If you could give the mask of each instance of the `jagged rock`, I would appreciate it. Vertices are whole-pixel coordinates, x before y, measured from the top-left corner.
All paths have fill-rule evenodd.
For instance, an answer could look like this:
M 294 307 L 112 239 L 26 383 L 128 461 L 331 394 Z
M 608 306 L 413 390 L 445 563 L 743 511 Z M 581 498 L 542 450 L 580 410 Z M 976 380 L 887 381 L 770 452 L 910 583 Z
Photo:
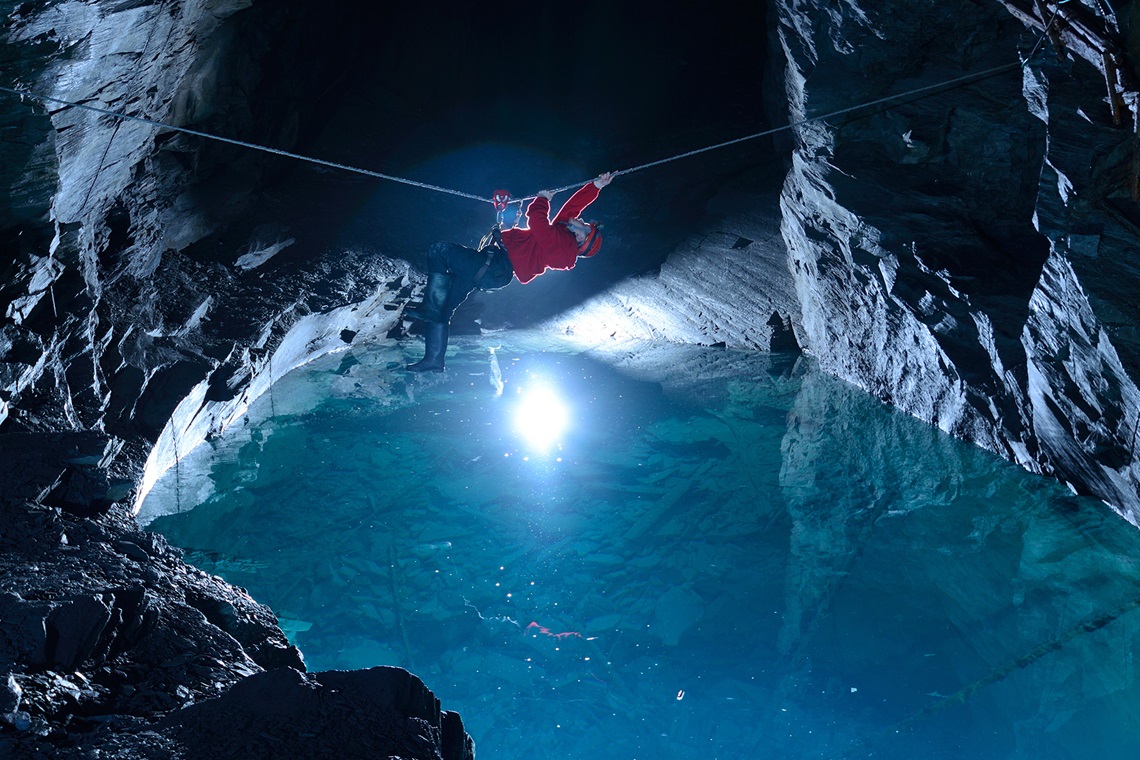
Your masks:
M 47 637 L 47 664 L 50 668 L 65 671 L 75 671 L 83 661 L 100 661 L 106 654 L 105 646 L 102 646 L 105 632 L 112 618 L 111 610 L 101 594 L 80 596 L 61 601 L 54 606 L 46 621 Z
M 22 689 L 19 684 L 14 675 L 9 675 L 4 684 L 0 689 L 0 715 L 7 716 L 14 716 L 20 705 L 22 698 Z
M 272 757 L 287 754 L 300 757 L 329 758 L 381 756 L 452 760 L 471 760 L 475 754 L 460 721 L 439 710 L 439 703 L 418 678 L 400 668 L 381 667 L 360 671 L 333 671 L 309 675 L 285 668 L 254 675 L 242 681 L 220 698 L 186 708 L 161 722 L 156 729 L 197 758 Z
M 22 85 L 52 100 L 2 97 L 0 244 L 7 252 L 0 287 L 0 472 L 2 566 L 0 656 L 8 674 L 0 750 L 41 745 L 81 754 L 94 714 L 115 716 L 101 739 L 110 750 L 120 728 L 144 737 L 155 716 L 208 700 L 263 669 L 304 668 L 267 611 L 240 592 L 181 563 L 177 552 L 135 526 L 127 511 L 180 456 L 230 425 L 284 373 L 318 355 L 372 339 L 400 337 L 399 310 L 420 282 L 410 264 L 422 255 L 425 218 L 459 235 L 486 226 L 440 199 L 384 214 L 385 256 L 373 245 L 345 247 L 315 223 L 334 228 L 354 201 L 333 204 L 309 189 L 320 172 L 292 175 L 281 158 L 63 104 L 77 102 L 283 149 L 315 144 L 348 155 L 390 148 L 425 117 L 422 106 L 381 91 L 383 120 L 360 93 L 337 89 L 344 58 L 373 44 L 359 2 L 334 15 L 317 6 L 226 0 L 170 3 L 44 0 L 11 6 L 0 27 L 4 85 Z M 670 197 L 615 187 L 607 246 L 619 252 L 580 272 L 593 299 L 567 295 L 561 280 L 474 299 L 461 321 L 475 331 L 474 314 L 508 325 L 544 317 L 547 328 L 585 341 L 641 338 L 742 348 L 804 350 L 826 370 L 933 424 L 1104 500 L 1139 525 L 1140 323 L 1133 302 L 1140 278 L 1134 130 L 1140 97 L 1132 62 L 1132 8 L 1096 2 L 921 0 L 906 5 L 783 0 L 770 30 L 786 96 L 772 120 L 793 122 L 794 148 L 779 169 L 732 156 L 705 163 L 706 175 Z M 315 141 L 337 96 L 357 119 Z M 173 753 L 175 739 L 154 734 L 151 750 Z M 862 107 L 906 91 L 914 94 L 888 106 Z M 778 203 L 769 191 L 772 171 L 782 172 Z M 302 675 L 296 689 L 323 688 Z M 706 369 L 693 366 L 693 394 Z M 441 728 L 447 746 L 463 743 Z
M 311 757 L 366 756 L 366 748 L 381 755 L 414 758 L 469 758 L 474 756 L 461 723 L 440 713 L 439 703 L 420 680 L 400 669 L 306 675 L 300 653 L 286 641 L 272 613 L 241 591 L 180 561 L 180 553 L 158 536 L 139 531 L 127 511 L 114 507 L 103 515 L 84 519 L 59 510 L 4 500 L 0 505 L 5 542 L 0 557 L 0 576 L 11 590 L 0 593 L 0 668 L 0 753 L 24 756 L 90 757 L 96 751 L 111 757 L 167 756 L 232 757 L 237 738 L 248 737 L 243 757 L 270 757 L 284 746 Z
M 1067 14 L 1103 15 L 1043 2 L 1015 17 L 1006 10 L 1019 4 L 923 3 L 900 14 L 892 8 L 847 1 L 825 12 L 811 4 L 780 3 L 781 37 L 788 62 L 788 89 L 794 122 L 836 112 L 892 94 L 923 91 L 886 109 L 867 109 L 806 124 L 797 131 L 799 140 L 783 193 L 784 231 L 803 315 L 802 343 L 826 369 L 929 422 L 1040 472 L 1056 475 L 1080 492 L 1099 496 L 1140 525 L 1140 474 L 1135 461 L 1135 422 L 1140 416 L 1140 396 L 1132 379 L 1139 358 L 1126 340 L 1118 295 L 1087 290 L 1099 277 L 1079 281 L 1072 266 L 1095 249 L 1105 256 L 1106 237 L 1092 242 L 1089 232 L 1128 224 L 1134 248 L 1134 226 L 1115 199 L 1129 191 L 1119 166 L 1132 136 L 1108 126 L 1109 111 L 1100 102 L 1105 76 L 1086 60 L 1056 64 L 1056 51 L 1040 51 L 1017 76 L 1021 57 L 1043 40 L 1046 22 L 1019 37 L 1022 20 L 1058 12 L 1066 36 L 1076 27 Z M 1108 34 L 1098 43 L 1122 61 L 1127 52 Z M 1116 262 L 1131 262 L 1133 252 L 1119 249 L 1108 255 Z M 976 71 L 992 76 L 939 87 Z M 1104 31 L 1118 23 L 1110 14 L 1098 20 Z
M 47 618 L 50 612 L 50 606 L 45 603 L 28 603 L 16 593 L 6 592 L 0 595 L 0 617 L 5 623 L 0 630 L 0 655 L 6 662 L 22 662 L 34 666 L 43 666 L 47 661 Z M 19 691 L 18 682 L 10 674 L 8 683 Z

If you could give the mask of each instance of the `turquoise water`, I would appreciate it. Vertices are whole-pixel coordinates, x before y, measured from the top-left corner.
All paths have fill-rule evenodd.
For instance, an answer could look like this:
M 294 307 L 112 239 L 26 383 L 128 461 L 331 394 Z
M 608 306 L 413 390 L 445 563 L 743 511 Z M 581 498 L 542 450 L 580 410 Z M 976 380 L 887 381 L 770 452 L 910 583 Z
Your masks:
M 445 375 L 417 376 L 391 370 L 420 348 L 414 343 L 356 349 L 287 376 L 225 436 L 199 449 L 166 476 L 144 505 L 141 517 L 160 531 L 203 568 L 245 588 L 275 610 L 312 671 L 397 664 L 417 673 L 449 709 L 460 712 L 482 758 L 1134 758 L 1140 731 L 1140 689 L 1136 680 L 1140 597 L 1140 532 L 1103 506 L 900 414 L 795 358 L 692 348 L 641 361 L 631 353 L 605 362 L 504 336 L 496 352 L 485 338 L 456 338 Z M 544 450 L 519 436 L 513 411 L 540 385 L 566 404 L 567 430 Z

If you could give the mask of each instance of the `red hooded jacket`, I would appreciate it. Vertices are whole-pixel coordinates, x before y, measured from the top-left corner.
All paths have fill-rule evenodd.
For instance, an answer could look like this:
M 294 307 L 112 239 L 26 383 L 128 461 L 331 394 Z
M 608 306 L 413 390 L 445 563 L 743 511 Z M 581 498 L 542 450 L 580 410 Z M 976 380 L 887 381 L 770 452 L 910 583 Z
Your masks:
M 550 206 L 548 200 L 540 196 L 531 201 L 526 210 L 528 229 L 506 229 L 500 234 L 519 283 L 525 284 L 544 272 L 547 268 L 565 270 L 573 269 L 578 255 L 578 245 L 574 236 L 564 224 L 578 215 L 599 196 L 599 189 L 591 181 L 578 190 L 567 200 L 553 220 L 549 219 Z

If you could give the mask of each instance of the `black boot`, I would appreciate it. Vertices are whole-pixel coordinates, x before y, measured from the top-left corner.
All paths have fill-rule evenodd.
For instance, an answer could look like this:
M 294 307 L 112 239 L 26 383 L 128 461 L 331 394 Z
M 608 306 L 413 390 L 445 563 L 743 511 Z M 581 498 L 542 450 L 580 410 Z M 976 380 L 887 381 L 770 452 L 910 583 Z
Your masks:
M 405 309 L 404 315 L 409 318 L 428 323 L 445 321 L 444 309 L 450 292 L 453 279 L 453 275 L 446 273 L 430 272 L 424 292 L 422 304 Z
M 428 322 L 424 324 L 425 352 L 424 358 L 418 362 L 406 366 L 406 371 L 417 372 L 431 371 L 440 372 L 444 370 L 444 362 L 448 339 L 449 328 L 448 324 L 441 322 Z

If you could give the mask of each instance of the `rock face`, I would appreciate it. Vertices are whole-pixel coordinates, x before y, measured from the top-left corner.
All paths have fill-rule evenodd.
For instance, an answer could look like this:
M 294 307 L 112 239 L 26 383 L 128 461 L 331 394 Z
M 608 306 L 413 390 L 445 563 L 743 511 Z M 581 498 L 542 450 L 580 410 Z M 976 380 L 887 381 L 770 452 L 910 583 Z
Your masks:
M 1135 314 L 1119 288 L 1135 282 L 1134 115 L 1122 106 L 1133 93 L 1120 18 L 1102 14 L 1102 4 L 956 3 L 913 2 L 899 7 L 847 2 L 829 5 L 780 3 L 780 34 L 788 61 L 787 90 L 798 141 L 782 198 L 784 232 L 803 315 L 802 342 L 825 369 L 926 420 L 1040 472 L 1058 476 L 1078 491 L 1099 496 L 1140 525 L 1140 471 L 1134 458 L 1140 398 L 1132 378 L 1137 369 Z M 882 107 L 848 108 L 902 93 L 916 93 Z M 1121 126 L 1111 123 L 1117 107 L 1106 104 L 1106 66 L 1113 100 L 1119 100 Z
M 281 170 L 184 134 L 59 103 L 64 101 L 242 136 L 264 144 L 289 148 L 307 126 L 289 101 L 255 95 L 271 71 L 307 92 L 329 69 L 296 55 L 301 37 L 316 45 L 341 35 L 351 19 L 311 29 L 290 13 L 265 15 L 243 0 L 196 2 L 53 2 L 20 4 L 3 19 L 5 85 L 23 86 L 52 100 L 27 102 L 6 94 L 0 121 L 5 201 L 0 208 L 0 237 L 5 251 L 0 334 L 0 494 L 0 621 L 0 755 L 205 757 L 278 756 L 284 745 L 310 756 L 473 757 L 473 749 L 456 714 L 444 713 L 420 680 L 400 670 L 306 674 L 301 656 L 282 634 L 273 613 L 234 588 L 185 564 L 159 536 L 140 531 L 129 510 L 149 456 L 158 474 L 179 452 L 241 413 L 244 405 L 297 363 L 351 342 L 360 328 L 385 334 L 411 289 L 408 264 L 363 251 L 297 243 L 286 226 L 247 218 L 265 178 Z
M 379 700 L 361 720 L 396 725 L 378 715 L 403 715 L 411 744 L 395 739 L 392 752 L 470 754 L 460 728 L 411 680 L 395 674 L 307 675 L 266 611 L 241 593 L 184 566 L 170 548 L 134 527 L 128 508 L 183 453 L 239 418 L 248 404 L 293 367 L 354 341 L 403 336 L 398 316 L 419 281 L 412 269 L 427 233 L 459 239 L 480 225 L 446 200 L 431 200 L 404 220 L 395 204 L 382 207 L 386 250 L 344 242 L 337 229 L 370 190 L 256 150 L 105 113 L 126 114 L 285 151 L 319 142 L 333 161 L 374 154 L 398 163 L 404 150 L 452 130 L 413 80 L 453 69 L 390 34 L 386 48 L 360 19 L 376 5 L 346 0 L 333 14 L 315 6 L 228 0 L 38 0 L 9 8 L 1 25 L 0 245 L 6 253 L 0 291 L 0 445 L 5 455 L 2 611 L 5 627 L 0 709 L 9 746 L 116 749 L 119 734 L 152 730 L 172 747 L 209 733 L 184 729 L 212 717 L 234 685 L 291 694 L 281 714 L 246 713 L 278 738 L 286 712 L 317 701 L 350 727 L 331 691 L 384 688 L 407 696 L 398 708 Z M 1140 230 L 1136 76 L 1131 62 L 1134 4 L 1015 0 L 878 3 L 779 0 L 767 30 L 759 13 L 740 17 L 751 27 L 731 38 L 735 47 L 772 38 L 785 94 L 771 118 L 792 122 L 786 169 L 725 153 L 702 168 L 709 177 L 672 196 L 618 182 L 606 197 L 622 218 L 605 233 L 612 255 L 590 263 L 592 299 L 570 312 L 561 279 L 484 299 L 495 324 L 519 323 L 522 308 L 557 313 L 546 327 L 582 340 L 640 338 L 812 353 L 824 369 L 935 425 L 1103 500 L 1140 526 L 1136 441 L 1140 423 L 1137 235 Z M 389 77 L 354 90 L 343 86 L 344 60 L 379 49 L 370 60 Z M 437 33 L 462 43 L 469 18 L 438 18 Z M 610 166 L 616 154 L 577 145 L 594 169 Z M 755 77 L 758 102 L 765 72 L 733 66 L 733 76 Z M 463 100 L 465 127 L 482 110 Z M 47 98 L 22 100 L 7 90 L 26 89 Z
M 81 519 L 65 511 L 5 500 L 0 506 L 0 568 L 6 589 L 0 593 L 0 667 L 5 675 L 0 694 L 0 755 L 17 757 L 274 757 L 281 756 L 330 757 L 473 758 L 473 747 L 457 715 L 440 711 L 439 703 L 418 678 L 398 668 L 306 674 L 300 653 L 286 641 L 272 612 L 239 590 L 182 562 L 179 553 L 159 535 L 138 530 L 131 515 L 118 505 L 95 517 Z M 81 441 L 59 441 L 55 450 L 65 450 Z M 9 459 L 22 463 L 19 453 L 8 450 Z
M 653 274 L 640 276 L 618 284 L 582 305 L 544 323 L 545 329 L 588 342 L 603 336 L 614 341 L 643 340 L 702 345 L 721 344 L 729 348 L 769 351 L 799 350 L 796 335 L 803 333 L 799 307 L 776 214 L 778 203 L 777 193 L 766 189 L 767 178 L 753 176 L 751 187 L 723 187 L 710 204 L 701 234 L 691 234 Z

